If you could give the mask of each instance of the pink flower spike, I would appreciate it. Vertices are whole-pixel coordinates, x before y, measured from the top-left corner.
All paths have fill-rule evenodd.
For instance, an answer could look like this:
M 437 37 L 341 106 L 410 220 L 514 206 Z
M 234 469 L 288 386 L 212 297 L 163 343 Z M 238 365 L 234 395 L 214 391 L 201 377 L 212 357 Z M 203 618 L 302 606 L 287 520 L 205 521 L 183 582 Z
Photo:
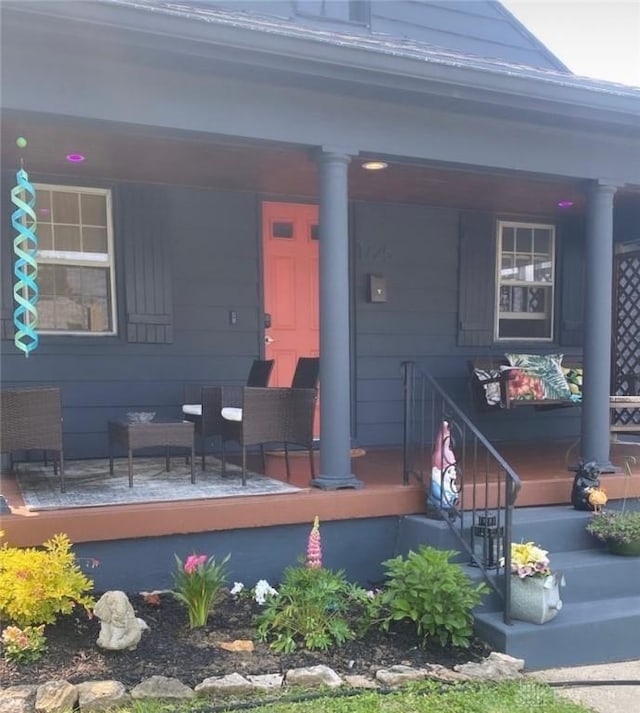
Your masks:
M 309 535 L 307 549 L 306 565 L 310 568 L 322 568 L 322 556 L 321 539 L 319 529 L 319 519 L 317 515 L 314 520 L 313 527 Z

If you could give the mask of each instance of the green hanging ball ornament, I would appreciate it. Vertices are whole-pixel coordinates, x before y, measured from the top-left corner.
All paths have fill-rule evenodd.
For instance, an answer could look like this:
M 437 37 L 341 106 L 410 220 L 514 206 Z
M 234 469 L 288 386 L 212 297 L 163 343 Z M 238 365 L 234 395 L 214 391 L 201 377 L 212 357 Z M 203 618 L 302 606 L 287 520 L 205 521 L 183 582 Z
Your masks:
M 18 148 L 26 148 L 27 144 L 27 139 L 23 137 L 18 137 L 16 141 L 16 144 Z

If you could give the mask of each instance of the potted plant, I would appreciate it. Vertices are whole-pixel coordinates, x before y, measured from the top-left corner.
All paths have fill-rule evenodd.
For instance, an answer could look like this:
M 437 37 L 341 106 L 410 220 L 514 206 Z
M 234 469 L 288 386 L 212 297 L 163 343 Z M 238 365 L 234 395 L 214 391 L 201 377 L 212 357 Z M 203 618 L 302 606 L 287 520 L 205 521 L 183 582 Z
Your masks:
M 512 618 L 537 624 L 542 624 L 554 618 L 562 607 L 559 590 L 564 584 L 564 577 L 559 573 L 552 573 L 548 552 L 532 542 L 525 543 L 511 543 L 511 592 L 510 601 Z
M 640 556 L 640 509 L 634 510 L 627 510 L 627 495 L 630 479 L 632 474 L 631 465 L 636 463 L 636 458 L 632 456 L 627 456 L 624 463 L 625 479 L 625 486 L 621 509 L 617 511 L 608 510 L 600 512 L 596 511 L 587 526 L 586 530 L 600 540 L 606 543 L 611 553 L 626 556 Z
M 640 510 L 634 511 L 624 509 L 620 511 L 607 510 L 600 513 L 595 513 L 587 526 L 587 531 L 608 545 L 609 551 L 614 554 L 629 556 L 640 556 Z

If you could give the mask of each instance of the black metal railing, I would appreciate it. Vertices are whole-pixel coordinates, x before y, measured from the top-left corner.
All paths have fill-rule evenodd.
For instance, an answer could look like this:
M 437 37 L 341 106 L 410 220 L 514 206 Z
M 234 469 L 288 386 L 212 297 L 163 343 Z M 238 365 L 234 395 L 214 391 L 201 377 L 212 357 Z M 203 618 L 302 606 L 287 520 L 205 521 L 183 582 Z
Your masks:
M 513 509 L 521 484 L 519 477 L 466 415 L 427 372 L 418 368 L 413 361 L 402 362 L 404 397 L 403 481 L 406 485 L 414 479 L 426 486 L 428 507 L 446 521 L 472 563 L 480 569 L 486 581 L 503 601 L 505 623 L 510 624 L 510 579 L 511 561 L 510 550 Z

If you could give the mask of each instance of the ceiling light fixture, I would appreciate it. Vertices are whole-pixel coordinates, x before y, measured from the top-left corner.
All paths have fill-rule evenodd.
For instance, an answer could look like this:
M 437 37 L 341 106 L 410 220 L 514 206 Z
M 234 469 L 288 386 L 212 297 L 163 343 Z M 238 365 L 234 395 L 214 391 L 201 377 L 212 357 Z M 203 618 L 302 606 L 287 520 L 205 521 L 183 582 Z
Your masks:
M 386 169 L 388 167 L 388 163 L 381 161 L 369 161 L 362 164 L 362 168 L 366 170 L 375 171 Z
M 85 160 L 85 156 L 81 154 L 77 153 L 71 153 L 66 156 L 66 160 L 73 163 L 79 163 L 84 161 Z
M 573 206 L 574 202 L 570 200 L 562 200 L 557 203 L 557 206 L 561 208 L 569 208 Z

